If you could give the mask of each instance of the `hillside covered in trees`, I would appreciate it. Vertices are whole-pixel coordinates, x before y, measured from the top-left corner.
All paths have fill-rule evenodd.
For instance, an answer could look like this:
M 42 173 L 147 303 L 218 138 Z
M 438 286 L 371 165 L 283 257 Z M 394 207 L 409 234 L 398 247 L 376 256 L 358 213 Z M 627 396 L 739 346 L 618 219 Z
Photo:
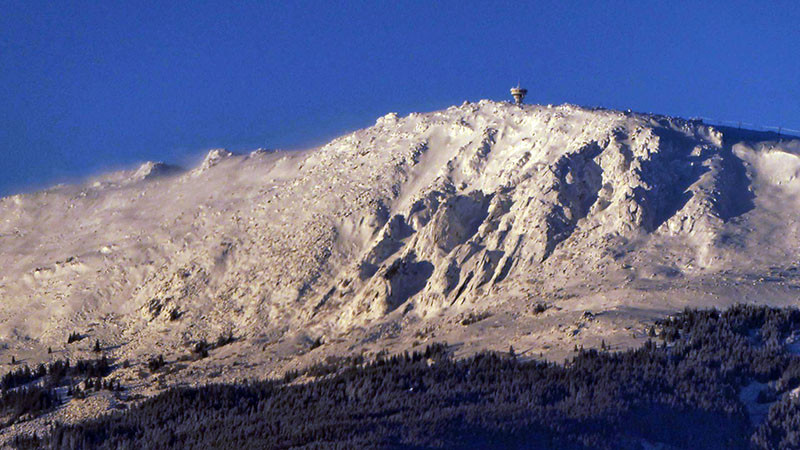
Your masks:
M 795 393 L 800 384 L 800 357 L 795 352 L 800 331 L 800 310 L 741 305 L 722 312 L 715 310 L 688 310 L 653 327 L 651 340 L 639 349 L 617 352 L 580 349 L 574 358 L 562 364 L 525 360 L 513 354 L 483 353 L 461 360 L 451 358 L 447 344 L 429 345 L 424 351 L 384 357 L 368 362 L 359 357 L 327 360 L 301 373 L 290 373 L 280 380 L 254 381 L 233 385 L 214 384 L 196 388 L 172 388 L 129 409 L 76 425 L 58 425 L 48 435 L 18 435 L 12 443 L 18 448 L 328 448 L 643 448 L 642 444 L 665 444 L 674 448 L 738 449 L 800 448 L 800 404 Z M 765 418 L 757 424 L 752 410 L 760 405 L 769 408 Z M 756 389 L 755 399 L 747 399 L 743 392 Z

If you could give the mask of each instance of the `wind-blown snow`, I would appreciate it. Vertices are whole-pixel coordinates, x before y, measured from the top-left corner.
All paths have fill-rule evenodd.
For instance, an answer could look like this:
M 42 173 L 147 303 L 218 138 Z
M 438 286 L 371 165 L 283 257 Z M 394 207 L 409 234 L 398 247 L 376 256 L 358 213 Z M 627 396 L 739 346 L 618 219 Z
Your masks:
M 120 358 L 143 358 L 156 352 L 179 353 L 195 340 L 233 330 L 252 362 L 274 368 L 294 363 L 308 337 L 326 342 L 315 354 L 350 352 L 386 346 L 399 349 L 430 339 L 447 339 L 466 352 L 487 348 L 507 349 L 510 343 L 522 354 L 564 356 L 575 343 L 598 345 L 601 338 L 617 345 L 631 345 L 651 320 L 690 305 L 724 305 L 745 299 L 793 303 L 798 291 L 800 142 L 708 126 L 695 121 L 573 106 L 534 106 L 482 101 L 431 113 L 381 116 L 374 125 L 307 152 L 257 152 L 244 156 L 213 149 L 198 168 L 184 172 L 152 164 L 86 185 L 65 186 L 0 200 L 0 258 L 5 269 L 0 275 L 0 339 L 8 345 L 5 354 L 28 351 L 32 360 L 45 357 L 40 349 L 56 345 L 63 356 L 82 351 L 62 345 L 74 329 L 106 341 Z M 469 311 L 492 312 L 491 318 L 466 327 L 459 320 Z

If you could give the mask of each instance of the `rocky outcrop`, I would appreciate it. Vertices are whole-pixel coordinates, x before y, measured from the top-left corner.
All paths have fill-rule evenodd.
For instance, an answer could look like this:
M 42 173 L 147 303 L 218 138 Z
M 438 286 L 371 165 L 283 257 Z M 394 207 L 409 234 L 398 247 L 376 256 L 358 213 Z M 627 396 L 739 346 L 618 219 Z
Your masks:
M 113 316 L 125 346 L 150 345 L 154 342 L 179 343 L 230 328 L 245 336 L 280 336 L 299 329 L 338 336 L 385 321 L 453 312 L 531 285 L 545 294 L 577 279 L 598 280 L 614 269 L 665 280 L 743 265 L 743 254 L 755 255 L 745 263 L 766 267 L 777 261 L 800 257 L 795 230 L 778 246 L 747 223 L 768 223 L 774 229 L 797 218 L 794 208 L 780 209 L 781 201 L 797 205 L 797 143 L 788 141 L 757 145 L 696 121 L 571 106 L 519 106 L 482 100 L 434 113 L 384 116 L 371 126 L 307 152 L 259 152 L 245 157 L 213 149 L 196 169 L 181 177 L 161 177 L 174 171 L 162 164 L 146 164 L 132 175 L 133 184 L 69 186 L 0 200 L 2 259 L 8 269 L 0 277 L 0 339 L 23 337 L 44 343 L 60 341 L 73 327 Z M 78 255 L 81 266 L 60 267 L 57 262 Z

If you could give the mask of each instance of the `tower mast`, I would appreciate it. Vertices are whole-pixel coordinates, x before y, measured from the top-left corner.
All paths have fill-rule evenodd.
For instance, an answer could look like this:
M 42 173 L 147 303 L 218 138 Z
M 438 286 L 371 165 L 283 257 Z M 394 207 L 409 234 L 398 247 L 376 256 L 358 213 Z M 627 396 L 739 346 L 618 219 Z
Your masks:
M 527 93 L 527 89 L 521 88 L 519 84 L 519 82 L 517 86 L 510 89 L 511 94 L 513 97 L 517 105 L 521 105 Z

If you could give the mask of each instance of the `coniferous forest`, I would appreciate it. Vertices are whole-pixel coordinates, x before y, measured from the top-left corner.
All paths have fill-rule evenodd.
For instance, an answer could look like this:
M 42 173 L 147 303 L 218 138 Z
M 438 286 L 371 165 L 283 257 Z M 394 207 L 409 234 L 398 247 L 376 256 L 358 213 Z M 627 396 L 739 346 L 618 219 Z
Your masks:
M 213 384 L 197 388 L 172 388 L 127 410 L 75 425 L 59 425 L 46 435 L 18 435 L 12 443 L 18 448 L 106 448 L 110 449 L 247 448 L 466 448 L 638 449 L 645 444 L 667 444 L 666 448 L 707 449 L 775 449 L 800 448 L 800 403 L 794 390 L 800 386 L 800 355 L 793 354 L 790 344 L 800 333 L 800 310 L 741 305 L 725 310 L 688 310 L 657 325 L 650 340 L 640 348 L 621 352 L 582 350 L 565 365 L 526 360 L 509 353 L 481 353 L 465 359 L 453 359 L 446 344 L 430 345 L 422 351 L 365 361 L 359 357 L 334 359 L 278 380 L 248 382 L 234 385 Z M 747 386 L 758 388 L 757 402 L 771 406 L 763 423 L 753 423 L 740 393 Z M 8 378 L 10 385 L 17 386 L 28 373 Z M 43 400 L 42 409 L 52 408 L 60 399 Z M 11 397 L 20 387 L 9 387 L 2 399 Z

